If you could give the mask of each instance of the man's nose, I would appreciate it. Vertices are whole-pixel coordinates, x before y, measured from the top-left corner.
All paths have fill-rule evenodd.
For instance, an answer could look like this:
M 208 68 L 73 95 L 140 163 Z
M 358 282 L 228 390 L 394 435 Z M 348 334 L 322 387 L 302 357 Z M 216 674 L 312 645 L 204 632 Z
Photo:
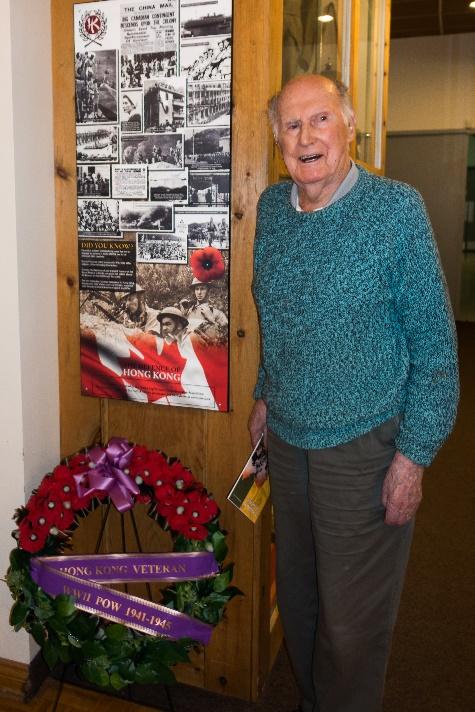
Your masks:
M 315 137 L 315 132 L 311 124 L 307 123 L 302 123 L 300 133 L 299 140 L 302 145 L 309 145 L 314 141 Z

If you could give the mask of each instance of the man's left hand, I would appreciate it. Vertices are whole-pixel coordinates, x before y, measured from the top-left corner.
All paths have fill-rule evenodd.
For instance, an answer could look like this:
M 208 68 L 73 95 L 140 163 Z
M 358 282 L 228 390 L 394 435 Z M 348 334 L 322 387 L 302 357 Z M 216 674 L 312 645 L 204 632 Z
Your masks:
M 422 479 L 424 468 L 410 460 L 400 452 L 396 452 L 384 480 L 382 492 L 382 502 L 386 509 L 385 523 L 389 525 L 401 526 L 407 523 L 415 514 L 422 499 Z

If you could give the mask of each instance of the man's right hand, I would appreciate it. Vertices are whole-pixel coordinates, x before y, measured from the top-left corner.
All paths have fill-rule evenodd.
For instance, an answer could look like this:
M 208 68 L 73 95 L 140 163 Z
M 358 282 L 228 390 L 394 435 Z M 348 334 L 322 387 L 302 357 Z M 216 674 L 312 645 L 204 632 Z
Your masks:
M 255 402 L 248 421 L 248 428 L 249 429 L 252 445 L 254 448 L 262 434 L 264 434 L 264 446 L 267 450 L 267 410 L 266 403 L 261 399 L 255 400 Z

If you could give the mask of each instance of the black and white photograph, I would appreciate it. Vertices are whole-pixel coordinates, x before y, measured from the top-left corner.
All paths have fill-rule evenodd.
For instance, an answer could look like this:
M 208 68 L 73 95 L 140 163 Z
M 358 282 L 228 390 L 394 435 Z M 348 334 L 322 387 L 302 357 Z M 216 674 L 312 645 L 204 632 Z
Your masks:
M 146 80 L 144 84 L 144 133 L 173 132 L 185 125 L 185 92 L 186 80 L 181 77 L 173 77 L 168 79 L 158 79 Z
M 149 172 L 149 183 L 150 201 L 168 202 L 178 204 L 187 204 L 188 200 L 188 171 L 165 171 L 155 170 Z
M 155 78 L 165 78 L 177 75 L 177 52 L 175 48 L 171 50 L 160 52 L 152 52 L 144 54 L 121 54 L 121 89 L 130 89 L 143 87 L 145 80 Z
M 231 80 L 231 41 L 230 37 L 207 37 L 200 41 L 195 40 L 187 42 L 182 40 L 180 53 L 181 63 L 181 74 L 185 76 L 190 80 Z
M 142 118 L 143 114 L 143 96 L 142 91 L 133 90 L 126 92 L 122 92 L 120 98 L 120 109 L 121 131 L 124 133 L 142 133 L 143 122 Z
M 118 161 L 118 126 L 83 126 L 76 126 L 76 155 L 78 163 L 108 162 L 109 163 Z
M 112 166 L 112 197 L 120 199 L 148 199 L 148 173 L 146 165 L 126 165 L 121 164 Z
M 98 199 L 79 199 L 77 208 L 78 226 L 78 233 L 80 237 L 100 236 L 101 237 L 115 237 L 120 236 L 121 232 L 119 228 L 119 201 L 110 199 L 96 200 Z
M 186 235 L 170 234 L 144 233 L 137 233 L 137 262 L 187 264 L 187 242 Z
M 188 208 L 175 210 L 175 233 L 180 236 L 186 236 L 188 248 L 201 248 L 209 246 L 224 250 L 229 249 L 229 214 L 228 210 L 197 210 Z
M 229 125 L 230 121 L 231 95 L 230 82 L 210 82 L 212 81 L 202 82 L 187 82 L 187 122 L 188 126 L 211 125 Z
M 95 51 L 77 52 L 75 57 L 76 109 L 76 122 L 80 124 L 86 123 L 115 122 L 118 116 L 117 95 L 117 52 L 113 50 L 99 50 Z
M 170 205 L 144 202 L 122 201 L 120 205 L 120 228 L 124 231 L 141 231 L 174 232 L 173 217 L 173 207 Z
M 97 165 L 77 165 L 77 193 L 79 197 L 90 197 L 94 196 L 107 197 L 111 197 L 111 189 L 110 166 L 106 164 L 104 165 L 99 164 Z
M 229 205 L 230 191 L 230 176 L 229 171 L 216 171 L 212 172 L 198 171 L 190 171 L 189 176 L 189 205 L 212 206 L 218 206 Z
M 142 3 L 120 3 L 120 24 L 121 34 L 120 41 L 121 51 L 125 54 L 138 52 L 143 53 L 159 51 L 169 51 L 177 48 L 179 39 L 178 24 L 179 0 L 150 0 Z
M 232 0 L 215 0 L 211 2 L 207 1 L 182 0 L 180 18 L 182 40 L 189 37 L 199 37 L 213 35 L 221 35 L 230 34 L 232 23 L 231 12 L 232 14 Z
M 185 166 L 201 170 L 229 169 L 231 161 L 230 138 L 230 127 L 212 127 L 214 128 L 194 129 L 186 129 L 184 133 L 184 160 Z
M 135 136 L 122 136 L 122 163 L 127 164 L 148 164 L 150 169 L 171 170 L 175 170 L 183 167 L 183 150 L 182 139 L 183 137 L 181 133 L 172 133 L 168 134 L 155 134 Z

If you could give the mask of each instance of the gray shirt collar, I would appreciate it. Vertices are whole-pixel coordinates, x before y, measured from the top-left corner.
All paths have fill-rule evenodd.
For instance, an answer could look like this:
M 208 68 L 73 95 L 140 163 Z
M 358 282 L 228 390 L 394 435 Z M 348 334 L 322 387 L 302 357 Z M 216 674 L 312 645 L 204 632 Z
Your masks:
M 314 212 L 321 210 L 326 208 L 347 194 L 353 187 L 358 180 L 359 172 L 355 163 L 351 159 L 351 166 L 349 172 L 325 206 L 315 209 Z M 299 202 L 298 195 L 298 188 L 295 182 L 292 186 L 290 199 L 293 206 L 298 212 L 302 212 Z

